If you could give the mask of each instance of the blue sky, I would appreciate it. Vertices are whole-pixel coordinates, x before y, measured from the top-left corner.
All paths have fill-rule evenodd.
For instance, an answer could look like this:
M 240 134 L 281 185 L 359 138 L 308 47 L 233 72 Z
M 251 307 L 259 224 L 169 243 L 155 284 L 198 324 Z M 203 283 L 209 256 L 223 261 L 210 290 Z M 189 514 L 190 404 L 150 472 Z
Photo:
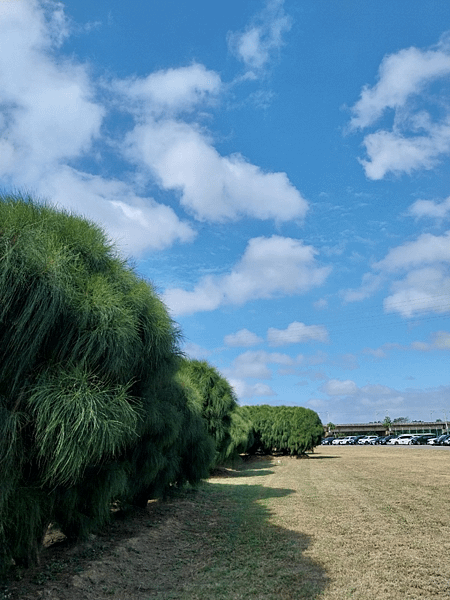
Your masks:
M 325 423 L 363 422 L 405 416 L 411 419 L 450 418 L 449 331 L 450 255 L 450 4 L 443 0 L 421 2 L 290 0 L 208 2 L 171 0 L 161 3 L 74 0 L 66 4 L 47 1 L 0 0 L 0 185 L 4 191 L 24 191 L 75 211 L 101 224 L 141 275 L 152 282 L 184 334 L 184 349 L 191 358 L 206 359 L 232 382 L 241 404 L 289 404 L 314 408 Z

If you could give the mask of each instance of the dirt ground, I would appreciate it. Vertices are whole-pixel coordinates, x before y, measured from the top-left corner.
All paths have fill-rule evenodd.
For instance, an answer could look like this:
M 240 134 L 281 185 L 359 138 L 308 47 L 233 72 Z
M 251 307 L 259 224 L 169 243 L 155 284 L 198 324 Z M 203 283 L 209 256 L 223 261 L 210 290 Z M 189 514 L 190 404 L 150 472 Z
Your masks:
M 194 491 L 162 502 L 156 501 L 150 502 L 145 510 L 138 509 L 123 519 L 117 517 L 100 533 L 86 542 L 69 546 L 58 532 L 49 532 L 39 566 L 16 574 L 15 581 L 11 581 L 4 593 L 5 600 L 35 600 L 41 598 L 56 600 L 99 600 L 105 598 L 113 598 L 117 600 L 141 600 L 149 598 L 169 599 L 172 589 L 180 589 L 191 575 L 197 554 L 202 552 L 202 539 L 193 539 L 185 526 L 186 522 L 201 527 L 201 518 Z

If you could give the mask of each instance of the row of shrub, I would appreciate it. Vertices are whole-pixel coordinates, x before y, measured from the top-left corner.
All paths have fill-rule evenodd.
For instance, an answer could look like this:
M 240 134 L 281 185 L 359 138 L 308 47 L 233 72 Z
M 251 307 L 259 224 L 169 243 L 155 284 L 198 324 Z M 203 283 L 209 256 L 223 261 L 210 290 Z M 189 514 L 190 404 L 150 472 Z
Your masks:
M 2 197 L 0 203 L 0 573 L 12 562 L 27 564 L 36 560 L 41 541 L 50 522 L 56 524 L 70 538 L 81 538 L 101 527 L 110 517 L 112 506 L 146 505 L 148 499 L 165 495 L 170 487 L 197 483 L 207 476 L 212 467 L 248 450 L 270 451 L 270 447 L 298 453 L 309 449 L 321 439 L 301 432 L 315 421 L 308 410 L 284 408 L 274 412 L 268 407 L 239 407 L 231 385 L 209 363 L 187 359 L 180 350 L 181 333 L 152 287 L 121 258 L 100 228 L 82 218 L 24 198 Z

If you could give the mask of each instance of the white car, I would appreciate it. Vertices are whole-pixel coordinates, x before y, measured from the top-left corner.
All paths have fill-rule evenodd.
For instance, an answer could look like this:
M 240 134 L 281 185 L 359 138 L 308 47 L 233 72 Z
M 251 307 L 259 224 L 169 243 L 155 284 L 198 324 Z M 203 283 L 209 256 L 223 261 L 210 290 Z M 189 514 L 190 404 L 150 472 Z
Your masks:
M 344 445 L 353 443 L 353 440 L 354 436 L 348 436 L 346 437 L 334 439 L 332 443 L 334 445 Z
M 377 439 L 378 436 L 365 436 L 365 437 L 358 440 L 358 444 L 363 445 L 367 445 L 371 444 L 373 440 Z
M 341 445 L 345 445 L 354 444 L 356 436 L 346 436 L 348 437 L 344 437 L 341 441 Z
M 393 445 L 399 445 L 397 444 L 406 445 L 412 445 L 412 440 L 419 434 L 402 434 L 395 438 L 394 438 L 388 442 L 388 444 Z

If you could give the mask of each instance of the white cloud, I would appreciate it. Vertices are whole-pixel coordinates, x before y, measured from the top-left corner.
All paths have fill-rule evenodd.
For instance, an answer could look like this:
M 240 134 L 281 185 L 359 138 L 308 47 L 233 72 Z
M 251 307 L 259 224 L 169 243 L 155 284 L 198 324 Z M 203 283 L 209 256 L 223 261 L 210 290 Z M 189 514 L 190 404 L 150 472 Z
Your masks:
M 233 388 L 238 398 L 239 399 L 259 397 L 275 396 L 277 395 L 269 385 L 262 383 L 249 384 L 243 380 L 235 379 L 229 379 L 229 383 Z
M 323 392 L 329 395 L 333 396 L 337 395 L 342 396 L 353 395 L 358 392 L 358 388 L 355 382 L 351 380 L 347 380 L 343 381 L 335 379 L 331 379 L 324 384 L 320 389 Z
M 65 23 L 60 5 L 54 5 L 47 18 L 38 2 L 25 1 L 2 3 L 0 14 L 0 37 L 2 41 L 2 50 L 0 54 L 0 88 L 2 92 L 1 108 L 3 119 L 1 132 L 3 151 L 7 150 L 11 158 L 0 173 L 2 177 L 33 176 L 36 171 L 40 171 L 60 160 L 66 160 L 80 155 L 89 150 L 94 140 L 98 138 L 105 110 L 94 98 L 95 94 L 86 66 L 67 59 L 55 60 L 52 51 L 55 45 L 55 21 Z
M 409 318 L 419 314 L 433 313 L 442 314 L 450 311 L 450 305 L 448 301 L 450 290 L 450 277 L 447 269 L 436 267 L 430 267 L 426 268 L 411 270 L 406 277 L 399 281 L 392 283 L 391 288 L 393 293 L 384 300 L 384 310 L 388 313 L 395 312 L 404 317 Z
M 377 82 L 373 87 L 365 86 L 358 101 L 352 108 L 353 115 L 350 122 L 350 129 L 364 129 L 372 126 L 383 116 L 390 112 L 393 117 L 392 126 L 365 135 L 363 142 L 368 158 L 361 161 L 367 176 L 375 180 L 382 179 L 389 171 L 395 174 L 408 173 L 420 169 L 432 169 L 442 157 L 450 152 L 450 119 L 445 91 L 434 91 L 432 95 L 427 93 L 429 86 L 445 80 L 450 73 L 450 48 L 444 36 L 435 48 L 422 50 L 412 47 L 385 57 L 380 65 Z M 429 110 L 438 107 L 435 111 Z
M 265 172 L 238 154 L 224 157 L 218 153 L 208 135 L 196 125 L 170 119 L 155 120 L 148 118 L 144 124 L 139 124 L 126 136 L 127 158 L 133 161 L 150 171 L 163 189 L 179 192 L 181 205 L 199 220 L 214 221 L 224 221 L 237 219 L 245 215 L 259 219 L 273 219 L 277 221 L 286 221 L 294 219 L 303 219 L 308 209 L 307 202 L 289 180 L 285 173 Z
M 267 365 L 274 364 L 285 366 L 290 366 L 295 364 L 296 360 L 286 354 L 278 353 L 270 353 L 262 351 L 248 351 L 240 355 L 234 359 L 232 366 L 227 373 L 230 377 L 245 378 L 270 379 L 272 376 L 272 372 Z
M 353 116 L 350 123 L 352 128 L 364 128 L 371 125 L 382 116 L 387 109 L 397 109 L 403 107 L 410 96 L 420 94 L 426 85 L 435 80 L 450 74 L 450 55 L 444 47 L 433 50 L 423 51 L 414 47 L 402 49 L 398 53 L 386 56 L 383 60 L 379 68 L 377 84 L 373 87 L 365 86 L 358 101 L 352 108 Z
M 167 289 L 164 295 L 165 304 L 177 315 L 192 313 L 203 310 L 213 310 L 222 305 L 232 304 L 241 305 L 251 300 L 272 298 L 278 296 L 302 294 L 324 282 L 330 271 L 329 267 L 320 267 L 315 260 L 316 250 L 311 246 L 304 246 L 303 241 L 274 235 L 270 238 L 260 237 L 251 239 L 242 258 L 229 274 L 215 277 L 211 276 L 203 277 L 192 292 L 179 289 Z
M 432 169 L 437 163 L 438 158 L 443 154 L 448 154 L 450 147 L 450 119 L 438 125 L 433 125 L 428 128 L 424 135 L 413 136 L 409 137 L 398 131 L 379 131 L 366 136 L 363 143 L 366 149 L 369 159 L 360 161 L 364 167 L 366 174 L 370 179 L 377 180 L 381 179 L 389 172 L 397 174 L 405 173 L 410 174 L 413 170 L 424 169 Z
M 375 292 L 379 290 L 384 280 L 384 278 L 378 274 L 367 273 L 362 276 L 362 283 L 360 287 L 356 289 L 350 289 L 341 291 L 340 294 L 344 301 L 345 302 L 356 302 L 364 300 L 371 297 Z
M 450 231 L 448 231 L 442 236 L 435 236 L 431 234 L 422 234 L 415 241 L 407 242 L 402 245 L 390 250 L 385 258 L 372 266 L 376 269 L 391 272 L 427 264 L 440 263 L 446 263 L 450 262 Z
M 224 339 L 225 346 L 233 347 L 248 347 L 257 345 L 264 341 L 263 339 L 247 329 L 243 329 L 233 334 L 226 335 Z
M 59 47 L 76 27 L 66 18 L 62 3 L 22 0 L 0 3 L 0 37 L 3 43 L 0 58 L 0 88 L 3 94 L 0 109 L 0 183 L 3 188 L 30 191 L 49 201 L 78 212 L 100 223 L 128 254 L 139 254 L 145 250 L 166 248 L 174 243 L 191 241 L 196 236 L 191 226 L 180 220 L 175 211 L 140 192 L 141 174 L 124 181 L 84 172 L 75 166 L 86 158 L 101 162 L 103 149 L 107 143 L 109 151 L 124 153 L 124 142 L 103 129 L 106 117 L 117 108 L 131 112 L 137 123 L 127 138 L 128 159 L 145 166 L 146 174 L 163 189 L 179 193 L 183 207 L 200 220 L 221 221 L 248 216 L 279 221 L 303 219 L 309 206 L 284 173 L 265 172 L 237 154 L 224 158 L 216 151 L 209 136 L 195 122 L 195 115 L 190 124 L 175 120 L 183 112 L 192 112 L 217 98 L 223 89 L 219 74 L 196 63 L 189 66 L 151 73 L 146 77 L 112 81 L 107 85 L 93 78 L 89 65 L 59 52 Z
M 413 203 L 409 209 L 408 214 L 413 217 L 418 218 L 422 218 L 426 217 L 440 219 L 446 218 L 450 212 L 450 196 L 441 202 L 420 199 Z
M 134 107 L 129 102 L 135 102 L 134 110 L 139 114 L 146 113 L 158 116 L 162 113 L 167 116 L 184 111 L 191 111 L 200 104 L 214 99 L 221 92 L 222 84 L 219 74 L 208 69 L 203 65 L 195 63 L 186 67 L 173 68 L 152 73 L 144 78 L 134 78 L 112 81 L 111 88 L 127 99 L 127 111 Z
M 430 334 L 430 341 L 426 341 L 418 340 L 414 341 L 409 345 L 403 345 L 396 343 L 390 343 L 384 344 L 380 347 L 375 349 L 367 348 L 363 349 L 363 353 L 370 355 L 377 359 L 383 359 L 388 358 L 388 355 L 391 350 L 412 351 L 424 352 L 439 351 L 446 351 L 450 350 L 450 332 L 440 330 Z
M 290 30 L 292 22 L 290 17 L 285 12 L 283 6 L 285 0 L 269 0 L 266 4 L 265 8 L 253 19 L 251 24 L 242 32 L 229 32 L 228 37 L 228 44 L 231 52 L 249 68 L 256 70 L 264 68 L 274 55 L 283 45 L 283 35 Z
M 0 56 L 0 86 L 2 97 L 0 108 L 0 180 L 3 187 L 28 190 L 45 200 L 82 214 L 102 225 L 108 234 L 128 254 L 139 254 L 145 250 L 166 248 L 177 241 L 188 242 L 195 238 L 195 231 L 186 223 L 181 221 L 171 208 L 158 203 L 152 198 L 138 196 L 132 184 L 83 172 L 70 166 L 72 161 L 92 155 L 96 150 L 95 144 L 105 141 L 102 126 L 108 109 L 97 100 L 97 88 L 88 66 L 57 54 L 58 45 L 70 34 L 71 26 L 65 17 L 62 4 L 49 2 L 42 4 L 32 0 L 22 0 L 18 2 L 0 2 L 0 37 L 3 41 Z M 202 72 L 198 69 L 198 80 Z
M 176 241 L 187 242 L 194 240 L 195 232 L 187 223 L 180 221 L 172 209 L 156 202 L 151 198 L 138 197 L 127 184 L 119 180 L 108 180 L 101 177 L 83 173 L 69 167 L 61 166 L 55 173 L 42 178 L 35 187 L 40 195 L 49 197 L 53 203 L 78 212 L 102 224 L 111 236 L 124 251 L 138 255 L 145 250 L 158 250 L 169 247 Z
M 195 343 L 187 342 L 182 349 L 185 354 L 191 359 L 204 360 L 208 359 L 212 351 L 206 349 Z
M 328 333 L 325 327 L 321 325 L 311 325 L 309 326 L 299 322 L 292 322 L 285 330 L 281 330 L 274 328 L 269 328 L 267 335 L 269 345 L 274 346 L 303 343 L 317 341 L 325 343 L 328 342 Z
M 450 311 L 448 296 L 450 292 L 450 230 L 441 236 L 437 236 L 427 233 L 420 235 L 416 240 L 410 241 L 391 249 L 383 259 L 373 264 L 373 268 L 379 273 L 368 273 L 364 275 L 361 287 L 355 290 L 346 290 L 341 294 L 346 302 L 359 301 L 369 297 L 390 279 L 390 294 L 385 298 L 383 303 L 385 312 L 390 313 L 395 312 L 406 318 L 410 318 L 416 315 L 433 312 L 439 314 L 445 313 Z M 397 280 L 392 278 L 400 276 Z

